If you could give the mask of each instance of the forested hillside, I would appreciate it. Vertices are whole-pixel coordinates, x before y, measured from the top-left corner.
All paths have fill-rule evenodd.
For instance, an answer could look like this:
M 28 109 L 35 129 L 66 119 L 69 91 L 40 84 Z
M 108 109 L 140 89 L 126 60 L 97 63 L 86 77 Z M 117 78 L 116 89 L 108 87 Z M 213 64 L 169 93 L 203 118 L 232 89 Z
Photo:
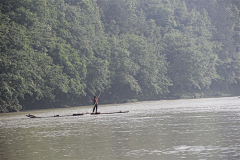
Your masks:
M 34 109 L 92 104 L 93 95 L 101 94 L 101 103 L 120 103 L 135 100 L 156 100 L 174 98 L 194 98 L 212 96 L 239 95 L 240 89 L 240 1 L 236 0 L 0 0 L 0 112 L 17 111 L 25 109 Z

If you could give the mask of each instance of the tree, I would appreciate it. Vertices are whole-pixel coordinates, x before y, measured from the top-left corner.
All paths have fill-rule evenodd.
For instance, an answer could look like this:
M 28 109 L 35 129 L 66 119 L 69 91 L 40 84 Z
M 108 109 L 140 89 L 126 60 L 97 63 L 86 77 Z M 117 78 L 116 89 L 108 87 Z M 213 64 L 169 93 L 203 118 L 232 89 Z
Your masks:
M 169 32 L 165 33 L 163 37 L 163 40 L 165 44 L 165 50 L 169 64 L 169 75 L 173 81 L 173 86 L 171 89 L 172 95 L 179 95 L 187 93 L 196 92 L 209 88 L 209 87 L 214 79 L 215 81 L 218 77 L 216 69 L 218 58 L 216 54 L 220 49 L 219 43 L 213 41 L 212 32 L 214 29 L 209 18 L 207 13 L 203 9 L 202 13 L 195 10 L 188 12 L 184 3 L 177 5 L 174 13 L 175 17 L 174 22 L 171 23 Z

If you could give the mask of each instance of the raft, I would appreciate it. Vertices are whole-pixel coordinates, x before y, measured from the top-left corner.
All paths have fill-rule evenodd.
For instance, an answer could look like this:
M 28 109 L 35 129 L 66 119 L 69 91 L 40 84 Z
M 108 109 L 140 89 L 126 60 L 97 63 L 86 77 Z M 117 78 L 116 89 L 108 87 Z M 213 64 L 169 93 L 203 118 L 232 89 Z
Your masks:
M 128 113 L 130 111 L 120 111 L 118 112 L 103 112 L 91 113 L 91 115 L 105 114 L 110 114 L 123 113 Z
M 80 116 L 89 114 L 92 115 L 107 114 L 112 114 L 123 113 L 127 113 L 130 111 L 119 111 L 117 112 L 104 112 L 90 113 L 89 112 L 85 113 L 75 113 L 71 115 L 58 115 L 43 117 L 41 117 L 30 114 L 25 115 L 30 118 L 44 118 L 59 117 L 74 116 Z

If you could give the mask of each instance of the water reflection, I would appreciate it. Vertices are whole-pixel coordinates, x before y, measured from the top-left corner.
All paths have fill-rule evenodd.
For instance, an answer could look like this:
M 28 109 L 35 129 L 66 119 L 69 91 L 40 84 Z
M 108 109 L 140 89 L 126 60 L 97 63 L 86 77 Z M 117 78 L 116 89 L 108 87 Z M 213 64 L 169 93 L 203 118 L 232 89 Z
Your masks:
M 110 106 L 100 106 L 102 112 L 110 112 L 122 110 L 129 110 L 130 112 L 126 114 L 102 115 L 91 116 L 87 115 L 72 117 L 39 118 L 33 119 L 25 117 L 25 112 L 5 114 L 0 114 L 0 159 L 12 160 L 16 159 L 20 160 L 37 159 L 81 159 L 91 160 L 95 159 L 104 160 L 136 160 L 147 160 L 166 159 L 170 160 L 181 159 L 240 159 L 240 133 L 239 129 L 240 125 L 239 118 L 240 108 L 239 110 L 240 99 L 233 97 L 228 98 L 201 99 L 195 100 L 181 100 L 150 102 L 142 102 L 130 104 Z M 74 108 L 33 111 L 32 113 L 39 116 L 64 115 L 75 113 L 87 112 L 91 107 L 78 107 Z

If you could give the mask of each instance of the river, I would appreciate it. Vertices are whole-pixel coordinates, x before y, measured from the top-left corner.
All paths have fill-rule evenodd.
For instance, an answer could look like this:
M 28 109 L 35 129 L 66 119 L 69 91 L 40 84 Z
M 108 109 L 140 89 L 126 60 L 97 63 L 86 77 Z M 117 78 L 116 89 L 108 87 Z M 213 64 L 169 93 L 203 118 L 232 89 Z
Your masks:
M 236 97 L 225 97 L 223 98 L 189 99 L 179 100 L 173 100 L 151 101 L 123 104 L 103 105 L 99 105 L 99 112 L 129 111 L 129 113 L 90 115 L 43 118 L 29 118 L 25 116 L 28 113 L 43 117 L 57 115 L 65 115 L 91 111 L 92 106 L 66 108 L 28 111 L 29 112 L 6 113 L 0 114 L 0 160 L 67 160 L 175 160 L 179 159 L 200 160 L 231 160 L 240 159 L 240 98 Z

